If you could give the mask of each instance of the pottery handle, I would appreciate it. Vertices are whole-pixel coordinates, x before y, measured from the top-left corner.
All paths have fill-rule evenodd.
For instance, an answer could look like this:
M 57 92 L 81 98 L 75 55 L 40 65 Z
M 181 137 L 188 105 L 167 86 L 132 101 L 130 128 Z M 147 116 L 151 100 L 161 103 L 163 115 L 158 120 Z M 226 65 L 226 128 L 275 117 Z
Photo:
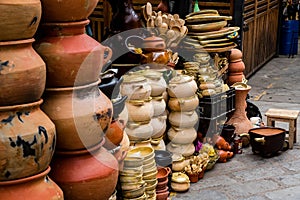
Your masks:
M 104 65 L 111 59 L 113 51 L 112 53 L 112 49 L 106 46 L 104 46 L 104 52 L 108 52 L 107 53 L 106 57 L 104 57 L 103 64 Z
M 165 167 L 165 168 L 167 172 L 167 174 L 168 176 L 171 172 L 171 168 L 169 167 Z
M 261 138 L 254 138 L 255 141 L 261 143 L 262 143 L 263 146 L 265 142 L 265 138 L 263 137 Z

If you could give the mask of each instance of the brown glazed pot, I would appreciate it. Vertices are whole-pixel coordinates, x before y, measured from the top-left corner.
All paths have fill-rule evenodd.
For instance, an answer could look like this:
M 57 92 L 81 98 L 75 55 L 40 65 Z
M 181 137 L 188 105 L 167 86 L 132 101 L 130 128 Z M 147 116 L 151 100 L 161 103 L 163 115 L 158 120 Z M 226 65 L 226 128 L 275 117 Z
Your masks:
M 45 170 L 50 163 L 54 152 L 56 137 L 55 126 L 49 118 L 40 108 L 42 100 L 33 103 L 10 106 L 0 107 L 0 182 L 3 181 L 22 178 L 37 174 Z
M 47 66 L 47 78 L 46 87 L 70 87 L 84 85 L 97 81 L 103 66 L 112 56 L 112 50 L 108 47 L 102 45 L 97 41 L 85 33 L 85 26 L 89 23 L 89 19 L 84 21 L 63 23 L 45 23 L 40 26 L 42 37 L 39 38 L 34 45 L 34 47 L 44 60 Z M 105 58 L 104 53 L 108 53 Z
M 0 181 L 0 189 L 1 199 L 10 200 L 42 200 L 40 199 L 49 200 L 47 199 L 63 200 L 64 198 L 63 191 L 59 188 L 57 184 L 51 180 L 48 176 L 50 170 L 50 166 L 47 169 L 42 172 L 35 175 L 20 179 L 7 181 Z
M 112 103 L 98 88 L 98 81 L 91 84 L 83 86 L 63 88 L 46 88 L 44 96 L 45 100 L 42 108 L 52 120 L 56 126 L 57 134 L 57 142 L 56 149 L 75 150 L 82 149 L 93 146 L 102 140 L 112 120 Z
M 46 22 L 55 22 L 74 21 L 78 21 L 83 20 L 88 18 L 88 17 L 93 11 L 97 5 L 98 1 L 99 0 L 41 0 L 43 13 L 42 14 L 42 20 Z
M 115 157 L 102 147 L 101 147 L 103 142 L 87 150 L 71 151 L 56 151 L 51 164 L 52 170 L 49 175 L 62 189 L 66 200 L 83 200 L 87 199 L 89 200 L 108 199 L 115 189 L 118 179 L 118 163 Z
M 44 62 L 42 59 L 32 47 L 33 39 L 29 39 L 25 40 L 21 40 L 4 42 L 0 42 L 0 99 L 0 106 L 4 106 L 21 104 L 33 102 L 39 100 L 41 97 L 45 88 L 46 78 L 46 67 Z
M 42 9 L 40 0 L 13 0 L 15 1 L 7 0 L 0 0 L 0 31 L 1 29 L 0 36 L 0 41 L 9 41 L 16 40 L 29 39 L 33 37 L 36 32 L 40 22 L 41 18 Z

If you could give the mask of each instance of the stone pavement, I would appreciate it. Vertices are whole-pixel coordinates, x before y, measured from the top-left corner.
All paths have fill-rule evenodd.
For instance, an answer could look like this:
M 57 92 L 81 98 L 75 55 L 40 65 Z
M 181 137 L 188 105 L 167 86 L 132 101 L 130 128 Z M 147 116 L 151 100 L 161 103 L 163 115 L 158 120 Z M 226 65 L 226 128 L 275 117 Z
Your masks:
M 204 178 L 196 183 L 192 183 L 188 192 L 175 194 L 172 200 L 202 200 L 283 200 L 296 200 L 300 199 L 300 124 L 299 116 L 297 123 L 298 130 L 297 135 L 298 140 L 293 149 L 282 152 L 277 156 L 270 158 L 264 158 L 258 155 L 253 155 L 251 147 L 243 148 L 243 153 L 235 155 L 228 163 L 218 163 L 209 171 L 205 172 Z M 263 116 L 263 120 L 266 124 L 264 113 L 270 108 L 278 108 L 296 110 L 300 110 L 300 55 L 296 55 L 293 59 L 286 56 L 281 55 L 273 59 L 265 65 L 256 73 L 248 79 L 248 83 L 252 88 L 250 92 L 251 101 L 259 108 Z M 286 124 L 276 123 L 277 127 L 287 128 Z

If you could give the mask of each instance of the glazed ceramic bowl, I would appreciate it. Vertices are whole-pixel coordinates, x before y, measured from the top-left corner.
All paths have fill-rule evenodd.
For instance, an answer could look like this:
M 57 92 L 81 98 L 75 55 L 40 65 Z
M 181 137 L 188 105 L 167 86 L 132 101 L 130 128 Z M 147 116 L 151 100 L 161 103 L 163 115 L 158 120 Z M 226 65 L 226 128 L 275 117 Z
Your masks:
M 137 182 L 141 182 L 143 180 L 143 176 L 141 175 L 130 176 L 126 175 L 119 175 L 119 179 L 121 183 L 128 183 Z
M 136 182 L 124 183 L 120 184 L 123 192 L 124 189 L 125 190 L 136 190 L 144 186 L 146 183 L 143 179 L 142 181 Z
M 137 157 L 141 157 L 145 160 L 149 159 L 149 158 L 153 157 L 154 153 L 154 149 L 151 147 L 139 147 L 129 150 L 127 155 L 130 157 L 131 156 Z
M 142 185 L 140 188 L 131 190 L 123 190 L 122 192 L 122 196 L 125 198 L 131 199 L 133 198 L 137 198 L 143 195 L 145 191 L 145 185 Z
M 139 157 L 135 157 L 127 156 L 124 160 L 124 168 L 128 167 L 132 168 L 130 167 L 141 167 L 143 164 L 143 158 Z

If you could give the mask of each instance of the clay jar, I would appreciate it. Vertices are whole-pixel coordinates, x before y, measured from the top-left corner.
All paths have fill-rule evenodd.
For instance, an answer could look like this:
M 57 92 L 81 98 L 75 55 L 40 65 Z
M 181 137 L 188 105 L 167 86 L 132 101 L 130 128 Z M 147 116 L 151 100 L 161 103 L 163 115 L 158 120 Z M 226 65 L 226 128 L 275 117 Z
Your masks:
M 26 103 L 30 103 L 39 100 L 41 97 L 45 88 L 46 78 L 46 67 L 44 62 L 37 52 L 32 48 L 32 44 L 34 41 L 34 39 L 29 39 L 25 40 L 21 40 L 4 42 L 0 42 L 0 83 L 0 105 L 4 106 L 22 104 Z
M 40 26 L 42 38 L 41 36 L 34 45 L 35 50 L 41 55 L 47 66 L 47 78 L 46 87 L 70 87 L 84 85 L 97 81 L 103 66 L 112 56 L 112 51 L 109 47 L 103 46 L 97 41 L 85 33 L 85 26 L 89 23 L 89 19 L 84 21 L 61 23 L 45 23 Z M 70 5 L 74 5 L 73 1 Z M 106 57 L 103 55 L 107 53 Z M 70 14 L 70 11 L 66 12 Z
M 115 157 L 108 152 L 100 143 L 92 148 L 86 150 L 70 151 L 56 151 L 51 164 L 52 169 L 49 175 L 61 188 L 63 190 L 65 199 L 80 200 L 87 199 L 91 200 L 102 199 L 108 199 L 115 189 L 118 178 L 118 163 Z
M 197 84 L 193 78 L 193 77 L 186 75 L 177 75 L 170 80 L 169 83 L 167 90 L 170 97 L 174 97 L 179 98 L 194 96 L 198 88 Z
M 63 200 L 64 198 L 63 191 L 59 188 L 57 184 L 51 180 L 48 176 L 49 170 L 50 172 L 50 167 L 46 167 L 48 168 L 42 172 L 35 175 L 20 179 L 8 181 L 0 181 L 0 187 L 1 199 L 10 200 L 33 200 L 50 199 Z
M 181 98 L 170 98 L 168 101 L 168 106 L 172 111 L 176 111 L 181 112 L 191 111 L 195 110 L 198 106 L 199 104 L 199 100 L 197 95 L 193 95 L 193 96 Z
M 105 142 L 104 146 L 105 148 L 110 150 L 110 149 L 114 148 L 119 145 L 123 138 L 123 133 L 125 128 L 125 124 L 123 120 L 117 119 L 116 119 L 112 121 L 109 127 L 106 132 L 105 137 Z
M 148 120 L 144 122 L 138 122 L 132 123 L 134 122 L 128 122 L 126 128 L 125 127 L 125 132 L 126 132 L 128 136 L 131 141 L 137 141 L 146 140 L 150 138 L 153 132 L 153 128 Z M 150 141 L 149 142 L 150 144 Z
M 168 115 L 169 122 L 171 125 L 179 128 L 190 128 L 195 126 L 198 121 L 198 116 L 196 112 L 194 111 L 190 111 L 188 112 L 170 112 L 169 117 Z
M 98 88 L 98 82 L 96 82 L 91 84 L 83 86 L 63 88 L 46 88 L 45 93 L 45 101 L 42 108 L 52 120 L 56 126 L 57 134 L 57 142 L 56 149 L 77 150 L 93 146 L 101 141 L 111 122 L 112 118 L 112 103 Z
M 150 98 L 142 100 L 130 100 L 124 103 L 128 111 L 128 120 L 131 121 L 135 122 L 144 121 L 151 121 L 149 120 L 153 117 L 154 111 L 153 105 L 150 96 Z
M 17 179 L 33 175 L 44 171 L 49 165 L 53 155 L 55 146 L 55 127 L 53 123 L 45 113 L 40 108 L 42 100 L 37 101 L 37 102 L 12 106 L 0 107 L 0 161 L 1 165 L 0 176 L 0 182 L 8 180 Z
M 41 18 L 42 9 L 40 0 L 13 0 L 15 1 L 7 0 L 1 0 L 0 5 L 0 14 L 1 12 L 0 21 L 0 41 L 9 41 L 16 40 L 29 39 L 33 37 L 36 32 L 40 22 Z
M 87 19 L 90 14 L 92 13 L 96 6 L 98 2 L 98 0 L 62 0 L 58 1 L 48 0 L 41 0 L 43 13 L 43 21 L 50 22 L 55 22 L 74 21 L 78 21 L 82 20 Z
M 171 127 L 168 131 L 167 133 L 168 137 L 172 143 L 179 144 L 189 144 L 193 143 L 197 136 L 197 131 L 193 128 L 189 128 L 179 129 L 175 127 Z

